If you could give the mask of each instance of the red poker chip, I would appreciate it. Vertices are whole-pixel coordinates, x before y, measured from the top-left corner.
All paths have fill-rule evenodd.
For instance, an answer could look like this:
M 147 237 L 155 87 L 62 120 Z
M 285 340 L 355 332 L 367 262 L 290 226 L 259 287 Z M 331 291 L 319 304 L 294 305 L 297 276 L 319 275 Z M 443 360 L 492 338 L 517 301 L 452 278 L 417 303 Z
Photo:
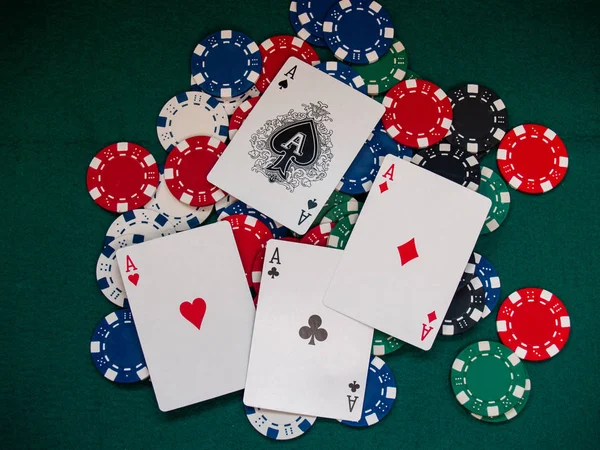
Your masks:
M 282 241 L 295 242 L 300 242 L 302 241 L 298 238 L 291 236 L 287 236 L 280 239 L 278 239 Z
M 230 120 L 229 129 L 229 138 L 232 139 L 250 113 L 253 108 L 256 104 L 259 101 L 260 97 L 253 97 L 243 102 L 234 112 Z
M 232 228 L 235 240 L 247 280 L 248 286 L 252 287 L 252 269 L 254 260 L 259 252 L 264 250 L 268 241 L 274 237 L 269 228 L 263 222 L 252 216 L 239 214 L 225 217 L 223 220 L 229 222 Z
M 110 211 L 121 213 L 141 207 L 149 202 L 156 191 L 159 181 L 159 173 L 155 159 L 146 149 L 136 144 L 128 142 L 120 142 L 109 145 L 98 152 L 89 164 L 86 179 L 88 191 L 95 202 L 102 207 Z
M 252 269 L 251 276 L 252 286 L 256 294 L 258 294 L 260 289 L 260 285 L 262 276 L 262 270 L 264 262 L 265 254 L 265 249 L 261 249 L 256 255 L 252 264 Z
M 169 154 L 165 163 L 164 172 L 164 178 L 169 191 L 180 201 L 191 206 L 207 206 L 215 204 L 218 200 L 222 199 L 226 194 L 207 180 L 207 176 L 227 146 L 218 139 L 208 136 L 194 136 L 186 139 L 175 146 Z
M 568 339 L 570 331 L 570 318 L 564 305 L 555 295 L 548 291 L 540 288 L 524 288 L 514 292 L 505 299 L 500 308 L 497 316 L 496 327 L 502 343 L 515 352 L 518 357 L 524 360 L 535 361 L 546 360 L 556 355 L 564 346 Z
M 447 134 L 452 123 L 453 113 L 451 103 L 445 92 L 433 83 L 419 79 L 411 79 L 399 83 L 386 94 L 382 103 L 386 108 L 386 112 L 382 118 L 382 122 L 388 134 L 397 142 L 403 145 L 414 148 L 422 148 L 429 147 L 443 139 Z
M 329 222 L 327 223 L 323 223 L 316 226 L 311 229 L 301 238 L 300 242 L 302 243 L 325 247 L 327 243 L 329 236 L 336 224 L 333 222 Z
M 319 57 L 313 48 L 305 41 L 298 37 L 286 35 L 279 35 L 266 39 L 260 46 L 260 51 L 262 58 L 262 71 L 260 76 L 256 83 L 256 87 L 262 92 L 264 92 L 286 61 L 293 56 L 301 60 L 314 66 L 319 63 Z
M 505 135 L 500 144 L 497 153 L 497 162 L 500 173 L 506 182 L 515 189 L 522 192 L 532 194 L 540 194 L 550 191 L 562 181 L 566 174 L 568 166 L 568 156 L 566 148 L 563 142 L 555 132 L 544 126 L 532 124 L 526 124 L 515 127 Z

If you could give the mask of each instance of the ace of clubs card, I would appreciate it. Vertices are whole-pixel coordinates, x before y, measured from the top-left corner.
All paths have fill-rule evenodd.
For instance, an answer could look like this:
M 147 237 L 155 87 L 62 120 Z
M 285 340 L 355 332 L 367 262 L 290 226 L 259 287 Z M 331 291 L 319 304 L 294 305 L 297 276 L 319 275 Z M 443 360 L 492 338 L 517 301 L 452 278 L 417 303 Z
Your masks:
M 384 111 L 384 107 L 375 100 L 292 56 L 287 61 L 247 118 L 207 177 L 210 182 L 297 233 L 305 234 L 317 215 L 371 133 Z
M 244 389 L 255 311 L 231 228 L 228 222 L 218 222 L 214 224 L 128 247 L 117 252 L 117 261 L 126 289 L 136 327 L 159 407 L 164 412 Z
M 272 240 L 267 244 L 244 398 L 245 405 L 285 412 L 353 421 L 358 421 L 361 416 L 370 357 L 373 329 L 324 306 L 322 299 L 342 252 L 335 249 L 285 241 Z
M 388 155 L 384 160 L 323 301 L 329 307 L 423 350 L 431 348 L 457 288 L 459 281 L 477 240 L 491 204 L 489 199 L 442 177 L 392 155 Z

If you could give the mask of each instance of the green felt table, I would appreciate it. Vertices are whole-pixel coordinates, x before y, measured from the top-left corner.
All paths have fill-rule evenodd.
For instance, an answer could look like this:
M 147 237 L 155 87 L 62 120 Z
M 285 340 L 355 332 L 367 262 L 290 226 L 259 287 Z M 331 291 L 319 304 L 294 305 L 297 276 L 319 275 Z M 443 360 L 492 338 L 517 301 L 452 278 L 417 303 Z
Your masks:
M 598 132 L 600 95 L 597 56 L 599 32 L 591 1 L 532 0 L 528 1 L 383 1 L 395 22 L 396 34 L 408 50 L 410 68 L 445 89 L 464 82 L 478 82 L 499 92 L 508 107 L 510 124 L 539 123 L 550 127 L 562 137 L 570 153 L 569 171 L 563 183 L 551 192 L 537 197 L 513 191 L 509 216 L 499 231 L 481 237 L 476 248 L 493 262 L 501 275 L 503 297 L 522 286 L 542 286 L 560 296 L 570 312 L 572 332 L 565 349 L 550 361 L 526 364 L 533 384 L 529 405 L 513 422 L 499 425 L 477 422 L 455 401 L 449 383 L 449 368 L 458 351 L 477 340 L 497 340 L 493 315 L 467 333 L 453 338 L 440 337 L 429 353 L 408 346 L 384 358 L 397 376 L 398 396 L 394 409 L 380 424 L 368 429 L 353 429 L 323 418 L 303 437 L 286 443 L 273 442 L 255 432 L 245 417 L 240 392 L 170 413 L 159 412 L 150 383 L 118 386 L 106 380 L 92 367 L 88 343 L 96 323 L 116 307 L 105 299 L 95 284 L 95 266 L 105 231 L 115 216 L 93 203 L 84 184 L 87 165 L 96 152 L 107 144 L 128 139 L 149 148 L 159 163 L 166 160 L 155 131 L 156 116 L 167 99 L 189 87 L 190 56 L 197 41 L 213 31 L 231 28 L 246 32 L 259 43 L 270 35 L 291 34 L 287 0 L 123 1 L 21 1 L 5 9 L 2 28 L 1 117 L 2 278 L 1 359 L 2 448 L 132 449 L 203 448 L 370 448 L 491 449 L 500 448 L 581 449 L 597 447 L 600 437 L 599 355 L 598 236 Z M 495 155 L 487 156 L 484 163 L 495 168 Z M 328 51 L 319 51 L 323 59 L 333 59 Z

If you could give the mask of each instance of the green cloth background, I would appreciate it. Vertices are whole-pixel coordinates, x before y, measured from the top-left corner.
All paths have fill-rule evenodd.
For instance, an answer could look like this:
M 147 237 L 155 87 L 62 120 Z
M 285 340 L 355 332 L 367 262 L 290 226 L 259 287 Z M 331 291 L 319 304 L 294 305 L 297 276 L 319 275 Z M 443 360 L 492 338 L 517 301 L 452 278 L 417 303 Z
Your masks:
M 88 342 L 96 323 L 116 308 L 103 297 L 96 284 L 95 267 L 105 231 L 115 216 L 92 202 L 85 185 L 86 166 L 97 151 L 110 143 L 129 139 L 148 148 L 160 163 L 166 158 L 155 133 L 155 119 L 165 101 L 189 87 L 190 57 L 196 43 L 210 32 L 231 28 L 248 33 L 258 44 L 271 35 L 291 34 L 287 0 L 122 1 L 24 1 L 3 10 L 0 86 L 2 236 L 0 354 L 1 446 L 5 448 L 125 449 L 292 448 L 504 449 L 508 448 L 577 449 L 597 448 L 600 442 L 599 349 L 598 331 L 600 314 L 598 262 L 599 117 L 598 22 L 590 1 L 382 0 L 394 20 L 396 35 L 407 47 L 410 68 L 445 89 L 464 82 L 477 82 L 496 90 L 508 106 L 510 125 L 537 123 L 551 127 L 564 139 L 570 155 L 569 171 L 562 185 L 546 195 L 533 196 L 511 191 L 512 205 L 506 222 L 497 232 L 481 237 L 476 249 L 491 260 L 501 275 L 503 297 L 523 286 L 542 286 L 560 296 L 569 310 L 573 329 L 566 348 L 552 360 L 527 364 L 533 391 L 525 411 L 512 422 L 496 426 L 472 419 L 454 399 L 449 383 L 449 368 L 458 351 L 477 340 L 497 340 L 494 317 L 487 318 L 470 332 L 453 338 L 440 337 L 429 353 L 407 347 L 383 359 L 393 368 L 399 388 L 395 407 L 381 423 L 369 429 L 353 429 L 323 418 L 303 437 L 286 443 L 275 443 L 255 432 L 245 417 L 240 392 L 167 414 L 158 411 L 150 383 L 117 386 L 104 379 L 92 366 Z M 496 168 L 493 154 L 487 156 L 486 165 Z M 326 50 L 320 56 L 332 59 Z

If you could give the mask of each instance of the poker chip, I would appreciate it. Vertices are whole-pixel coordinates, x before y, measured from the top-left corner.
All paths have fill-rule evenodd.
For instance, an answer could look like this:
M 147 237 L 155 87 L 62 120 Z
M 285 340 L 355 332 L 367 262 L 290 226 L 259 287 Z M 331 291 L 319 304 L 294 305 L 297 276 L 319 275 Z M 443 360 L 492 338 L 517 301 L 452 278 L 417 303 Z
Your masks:
M 411 80 L 418 79 L 422 79 L 422 77 L 413 71 L 409 69 L 407 69 L 404 78 L 404 80 Z
M 485 301 L 485 291 L 481 280 L 475 275 L 466 286 L 456 292 L 454 296 L 444 319 L 442 327 L 442 335 L 450 336 L 463 333 L 472 328 L 481 318 L 483 313 Z
M 508 214 L 511 200 L 509 190 L 501 177 L 488 167 L 481 166 L 481 178 L 478 192 L 491 200 L 492 204 L 485 221 L 484 227 L 481 229 L 481 234 L 486 234 L 495 231 L 504 221 Z
M 283 35 L 279 35 L 266 39 L 260 46 L 260 51 L 263 65 L 261 75 L 256 83 L 256 87 L 262 92 L 264 92 L 283 65 L 289 58 L 293 56 L 313 66 L 319 63 L 319 57 L 313 48 L 305 41 L 298 37 Z
M 207 179 L 208 174 L 216 163 L 226 147 L 224 143 L 215 138 L 207 136 L 194 136 L 186 139 L 173 147 L 166 160 L 164 171 L 164 179 L 169 190 L 174 197 L 184 204 L 192 206 L 208 206 L 214 204 L 226 195 L 223 191 L 210 183 Z
M 452 388 L 458 402 L 470 412 L 481 416 L 496 417 L 506 413 L 513 408 L 525 394 L 529 379 L 526 368 L 519 358 L 508 348 L 499 343 L 491 341 L 481 341 L 470 345 L 460 352 L 452 364 L 450 376 Z
M 221 211 L 218 217 L 218 220 L 222 220 L 228 216 L 241 214 L 255 217 L 267 225 L 273 234 L 274 238 L 279 239 L 287 235 L 290 232 L 287 228 L 253 208 L 248 207 L 245 203 L 238 201 Z
M 300 240 L 301 243 L 325 247 L 327 245 L 330 234 L 336 224 L 333 222 L 329 222 L 327 223 L 323 223 L 316 226 L 309 230 Z
M 345 203 L 353 199 L 353 197 L 347 194 L 337 191 L 333 191 L 323 207 L 315 217 L 312 225 L 313 227 L 319 224 L 328 212 L 333 208 L 341 203 Z
M 200 226 L 209 216 L 213 209 L 212 205 L 204 207 L 196 206 L 198 207 L 191 206 L 184 203 L 175 198 L 168 188 L 164 179 L 163 170 L 160 168 L 160 181 L 158 187 L 149 203 L 143 208 L 155 210 L 165 216 L 174 227 L 176 231 L 185 231 Z
M 354 214 L 359 213 L 362 208 L 363 203 L 359 202 L 352 197 L 350 200 L 344 203 L 339 204 L 330 209 L 321 220 L 321 223 L 334 222 L 339 222 L 343 218 L 350 215 Z
M 453 112 L 453 119 L 446 140 L 450 143 L 472 154 L 478 154 L 481 158 L 493 147 L 497 145 L 504 136 L 508 125 L 508 114 L 504 103 L 497 94 L 487 87 L 475 84 L 467 84 L 455 88 L 448 92 L 448 97 L 451 103 Z
M 88 166 L 86 181 L 89 194 L 96 203 L 109 211 L 122 213 L 142 206 L 148 202 L 156 190 L 159 180 L 157 164 L 153 156 L 144 148 L 136 144 L 128 142 L 120 142 L 109 145 L 98 152 Z
M 96 267 L 96 277 L 99 288 L 105 297 L 115 305 L 122 307 L 127 305 L 127 298 L 125 289 L 116 259 L 116 251 L 135 244 L 133 235 L 125 234 L 113 240 L 103 248 L 99 256 Z
M 229 98 L 242 94 L 250 89 L 257 80 L 262 68 L 262 61 L 258 46 L 250 37 L 237 31 L 229 30 L 222 30 L 206 37 L 195 47 L 191 62 L 191 71 L 195 82 L 203 91 L 216 97 Z
M 261 249 L 256 255 L 254 259 L 252 264 L 251 275 L 251 286 L 254 290 L 257 295 L 260 291 L 260 287 L 262 276 L 262 271 L 264 263 L 265 253 L 265 249 Z M 257 303 L 255 300 L 255 306 Z
M 316 68 L 360 92 L 367 95 L 367 87 L 362 77 L 352 68 L 342 63 L 335 61 L 325 61 L 314 66 Z
M 485 422 L 494 423 L 502 423 L 513 419 L 524 410 L 525 406 L 529 400 L 531 389 L 531 383 L 530 379 L 526 379 L 524 389 L 525 391 L 522 397 L 518 399 L 516 405 L 505 413 L 498 416 L 493 417 L 489 417 L 471 413 L 471 416 L 477 419 Z
M 253 108 L 259 101 L 259 97 L 255 97 L 247 100 L 240 105 L 234 112 L 231 118 L 229 129 L 229 138 L 232 139 L 248 116 Z
M 310 33 L 308 28 L 303 25 L 299 17 L 297 9 L 298 1 L 291 1 L 289 9 L 289 16 L 290 22 L 294 31 L 299 37 L 307 42 L 312 45 L 322 47 L 328 47 L 322 35 L 322 29 L 319 37 Z M 320 2 L 312 2 L 320 4 L 325 3 L 324 1 Z M 305 20 L 304 16 L 302 20 Z
M 337 59 L 356 64 L 372 64 L 387 52 L 392 44 L 394 33 L 393 25 L 390 17 L 386 10 L 376 1 L 368 0 L 343 0 L 330 7 L 323 21 L 323 35 L 328 46 Z
M 352 214 L 347 216 L 340 219 L 335 225 L 331 231 L 326 246 L 342 250 L 345 249 L 346 245 L 353 230 L 355 224 L 358 218 L 358 214 Z
M 115 219 L 109 227 L 104 239 L 104 245 L 110 244 L 113 240 L 125 234 L 132 235 L 134 244 L 148 241 L 157 238 L 173 234 L 177 231 L 167 217 L 156 211 L 147 209 L 137 209 L 124 213 Z
M 373 356 L 371 359 L 366 383 L 362 414 L 360 420 L 355 422 L 345 420 L 339 421 L 343 424 L 353 427 L 367 427 L 376 424 L 388 414 L 395 402 L 397 390 L 395 379 L 391 370 L 387 364 L 377 356 Z
M 550 191 L 562 181 L 566 174 L 568 166 L 568 156 L 566 148 L 563 142 L 555 132 L 544 126 L 532 124 L 526 124 L 515 127 L 504 136 L 497 152 L 497 162 L 500 173 L 510 186 L 519 191 L 531 194 L 540 194 Z
M 475 253 L 472 253 L 469 258 L 468 262 L 462 275 L 457 290 L 459 290 L 466 286 L 472 279 L 475 275 L 476 265 Z
M 276 440 L 290 440 L 299 437 L 309 430 L 318 418 L 310 416 L 305 416 L 252 407 L 248 406 L 244 406 L 247 418 L 254 428 L 257 431 L 264 436 Z
M 373 133 L 377 136 L 381 149 L 379 159 L 379 166 L 385 157 L 389 154 L 396 156 L 406 161 L 411 161 L 415 151 L 413 149 L 398 143 L 389 136 L 380 120 L 373 131 Z
M 495 307 L 500 297 L 501 289 L 501 284 L 499 275 L 489 260 L 477 253 L 473 253 L 475 260 L 475 273 L 484 286 L 485 296 L 484 308 L 482 318 L 487 317 Z
M 570 332 L 570 318 L 564 304 L 552 293 L 547 290 L 539 288 L 523 288 L 512 293 L 503 302 L 498 313 L 496 323 L 498 334 L 502 342 L 509 348 L 514 351 L 519 358 L 531 361 L 538 361 L 550 359 L 561 351 L 567 342 Z
M 369 192 L 372 186 L 380 167 L 380 159 L 383 152 L 383 147 L 379 139 L 378 134 L 371 133 L 368 139 L 363 145 L 336 187 L 337 190 L 347 194 L 354 195 Z
M 182 93 L 170 99 L 162 108 L 157 119 L 157 131 L 159 142 L 168 153 L 180 142 L 190 137 L 205 135 L 214 137 L 225 142 L 228 136 L 228 117 L 224 106 L 215 98 L 203 92 L 190 91 Z
M 91 338 L 90 351 L 94 365 L 99 372 L 110 381 L 117 383 L 134 383 L 149 378 L 149 373 L 144 358 L 139 340 L 130 309 L 126 308 L 109 313 L 97 326 Z
M 215 203 L 214 207 L 216 212 L 217 216 L 225 209 L 232 204 L 237 202 L 239 200 L 233 196 L 228 194 L 224 197 Z
M 478 159 L 464 151 L 447 143 L 439 143 L 414 155 L 411 161 L 415 164 L 456 183 L 475 191 L 477 191 L 479 187 L 481 176 L 481 171 Z
M 373 334 L 372 347 L 371 354 L 377 356 L 382 356 L 393 352 L 397 350 L 404 345 L 404 342 L 394 337 L 375 329 Z
M 296 12 L 299 18 L 299 21 L 309 34 L 324 41 L 323 23 L 328 12 L 338 0 L 298 0 L 296 5 Z
M 432 146 L 444 138 L 448 132 L 452 122 L 452 109 L 450 101 L 442 89 L 430 82 L 419 79 L 411 79 L 400 82 L 387 93 L 382 102 L 386 109 L 382 122 L 387 132 L 395 141 L 412 148 L 423 148 Z
M 395 39 L 388 52 L 383 55 L 382 57 L 372 64 L 355 66 L 354 68 L 363 78 L 367 87 L 367 93 L 370 95 L 378 95 L 386 92 L 396 84 L 404 79 L 406 72 L 408 61 L 405 46 L 399 41 Z
M 241 214 L 228 216 L 223 218 L 223 221 L 229 222 L 232 228 L 234 237 L 249 287 L 252 286 L 252 266 L 255 258 L 259 251 L 264 250 L 268 240 L 273 239 L 273 234 L 266 225 L 255 217 Z

